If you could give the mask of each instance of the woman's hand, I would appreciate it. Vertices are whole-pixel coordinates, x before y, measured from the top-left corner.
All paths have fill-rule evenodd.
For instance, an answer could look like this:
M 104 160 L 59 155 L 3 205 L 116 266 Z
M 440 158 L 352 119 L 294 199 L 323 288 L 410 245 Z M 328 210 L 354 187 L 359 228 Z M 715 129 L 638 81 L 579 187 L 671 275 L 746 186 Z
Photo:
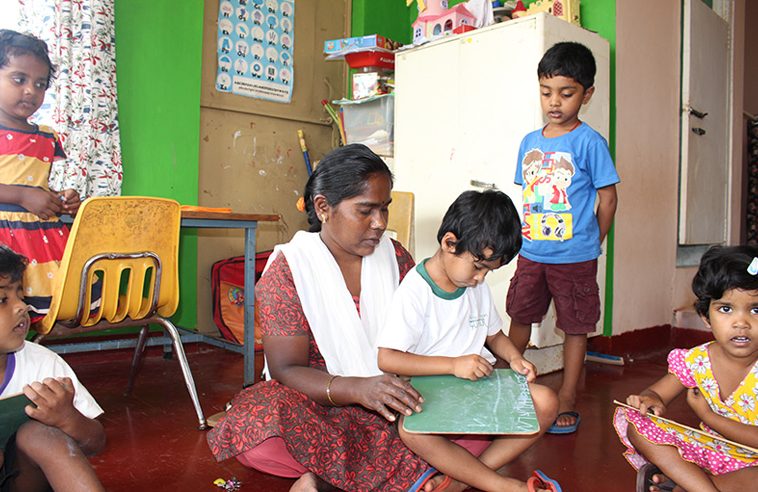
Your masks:
M 80 196 L 76 190 L 72 189 L 66 189 L 61 191 L 59 195 L 63 203 L 63 212 L 71 215 L 75 215 L 79 208 L 81 204 Z
M 410 415 L 414 412 L 420 412 L 423 399 L 419 393 L 413 388 L 409 382 L 393 375 L 385 374 L 379 376 L 364 378 L 338 378 L 334 384 L 345 384 L 350 382 L 356 385 L 353 389 L 355 402 L 368 409 L 376 412 L 391 422 L 396 420 L 396 413 Z
M 453 358 L 453 374 L 459 378 L 475 381 L 480 378 L 488 376 L 492 373 L 493 367 L 486 359 L 477 354 L 470 354 Z
M 636 408 L 644 415 L 649 412 L 651 412 L 657 416 L 661 416 L 666 412 L 666 407 L 662 400 L 657 395 L 651 394 L 651 391 L 640 395 L 631 395 L 627 397 L 626 402 L 627 404 Z
M 687 391 L 686 400 L 693 411 L 701 421 L 706 421 L 708 414 L 713 413 L 707 401 L 698 388 L 689 388 Z
M 61 198 L 57 193 L 39 188 L 25 188 L 21 193 L 21 199 L 19 204 L 27 210 L 45 220 L 49 219 L 61 213 L 63 209 L 63 203 Z

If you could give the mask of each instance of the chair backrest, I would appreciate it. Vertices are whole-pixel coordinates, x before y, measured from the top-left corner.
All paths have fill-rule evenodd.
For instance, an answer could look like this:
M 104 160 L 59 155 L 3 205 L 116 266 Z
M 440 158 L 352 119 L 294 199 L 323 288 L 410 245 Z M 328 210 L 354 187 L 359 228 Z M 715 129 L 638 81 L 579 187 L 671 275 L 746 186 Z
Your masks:
M 173 200 L 149 197 L 94 197 L 83 202 L 74 221 L 59 270 L 55 278 L 50 311 L 39 324 L 38 331 L 43 334 L 48 333 L 57 321 L 70 321 L 82 326 L 91 326 L 102 320 L 117 324 L 127 317 L 135 321 L 156 314 L 167 317 L 175 313 L 179 300 L 178 277 L 178 255 L 181 214 L 179 203 Z M 91 309 L 93 286 L 101 292 L 99 306 Z
M 391 192 L 392 201 L 389 207 L 389 218 L 387 230 L 399 242 L 413 255 L 415 239 L 414 236 L 414 194 L 410 192 L 396 191 Z

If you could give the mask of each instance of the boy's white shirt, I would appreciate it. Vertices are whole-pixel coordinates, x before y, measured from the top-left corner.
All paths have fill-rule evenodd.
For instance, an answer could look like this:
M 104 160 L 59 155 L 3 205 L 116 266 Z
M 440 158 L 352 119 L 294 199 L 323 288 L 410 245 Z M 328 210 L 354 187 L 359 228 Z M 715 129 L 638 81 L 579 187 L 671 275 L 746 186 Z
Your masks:
M 36 381 L 41 382 L 46 378 L 70 377 L 74 387 L 74 407 L 87 418 L 94 418 L 104 413 L 102 409 L 84 386 L 80 382 L 73 370 L 60 356 L 47 348 L 26 340 L 23 346 L 14 353 L 15 361 L 15 369 L 10 381 L 0 396 L 8 396 L 23 392 L 24 386 Z
M 289 243 L 276 246 L 267 263 L 266 269 L 281 252 L 286 257 L 304 314 L 330 374 L 346 376 L 375 376 L 381 374 L 377 361 L 376 336 L 382 325 L 393 294 L 399 284 L 399 270 L 394 245 L 385 234 L 373 253 L 362 259 L 361 278 L 360 316 L 343 276 L 333 256 L 317 233 L 298 231 Z M 263 375 L 270 378 L 266 367 Z
M 420 355 L 456 357 L 471 354 L 479 354 L 493 364 L 496 360 L 485 346 L 486 338 L 499 332 L 502 328 L 502 321 L 492 300 L 490 289 L 486 283 L 482 283 L 475 287 L 466 288 L 462 295 L 454 299 L 444 299 L 435 294 L 432 288 L 418 271 L 417 267 L 408 273 L 395 293 L 383 327 L 377 340 L 377 346 Z

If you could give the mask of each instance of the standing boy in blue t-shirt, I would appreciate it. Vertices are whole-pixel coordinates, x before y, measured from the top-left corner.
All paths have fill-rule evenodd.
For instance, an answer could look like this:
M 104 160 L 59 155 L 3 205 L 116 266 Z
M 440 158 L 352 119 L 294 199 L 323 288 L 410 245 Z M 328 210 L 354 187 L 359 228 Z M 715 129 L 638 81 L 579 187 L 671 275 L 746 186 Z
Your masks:
M 506 310 L 511 319 L 509 337 L 521 351 L 525 350 L 531 334 L 531 324 L 543 320 L 552 298 L 555 303 L 558 328 L 565 332 L 563 381 L 559 393 L 559 414 L 549 433 L 563 434 L 575 432 L 581 419 L 575 410 L 576 388 L 584 362 L 588 334 L 594 331 L 600 316 L 599 288 L 597 282 L 597 259 L 601 252 L 600 246 L 612 223 L 617 203 L 615 184 L 619 182 L 605 139 L 578 117 L 581 106 L 589 101 L 594 92 L 595 60 L 589 48 L 574 42 L 561 42 L 546 51 L 538 66 L 541 106 L 548 122 L 543 128 L 528 134 L 521 142 L 515 180 L 523 189 L 522 247 L 507 297 Z M 600 199 L 595 213 L 596 196 Z

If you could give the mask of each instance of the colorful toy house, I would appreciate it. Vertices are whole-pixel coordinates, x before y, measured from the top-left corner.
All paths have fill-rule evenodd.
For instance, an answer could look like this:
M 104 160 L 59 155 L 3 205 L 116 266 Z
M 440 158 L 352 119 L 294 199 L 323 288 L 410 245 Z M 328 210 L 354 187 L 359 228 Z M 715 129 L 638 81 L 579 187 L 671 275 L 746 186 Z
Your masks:
M 428 0 L 425 2 L 418 2 L 419 15 L 416 21 L 412 24 L 413 32 L 413 43 L 418 44 L 443 36 L 453 34 L 453 31 L 462 26 L 474 26 L 475 18 L 465 6 L 465 4 L 459 4 L 451 8 L 447 8 L 448 4 L 447 0 Z
M 522 13 L 521 16 L 530 15 L 541 12 L 545 12 L 559 18 L 581 27 L 580 16 L 580 0 L 537 0 L 529 6 L 525 13 Z

